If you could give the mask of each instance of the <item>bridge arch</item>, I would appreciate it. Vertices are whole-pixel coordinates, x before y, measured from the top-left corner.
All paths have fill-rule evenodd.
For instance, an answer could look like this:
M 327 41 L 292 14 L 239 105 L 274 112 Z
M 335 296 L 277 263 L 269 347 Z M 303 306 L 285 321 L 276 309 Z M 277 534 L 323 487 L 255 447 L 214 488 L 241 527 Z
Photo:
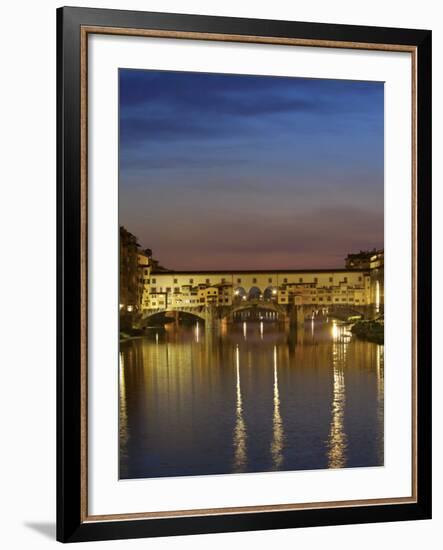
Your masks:
M 254 300 L 256 301 L 244 301 L 236 306 L 232 307 L 228 315 L 234 320 L 241 320 L 249 318 L 264 320 L 274 320 L 286 318 L 287 314 L 285 308 L 272 301 Z
M 257 301 L 261 299 L 262 297 L 262 292 L 260 288 L 256 286 L 252 286 L 249 290 L 248 294 L 247 295 L 247 300 L 250 301 Z
M 238 300 L 238 301 L 247 299 L 247 293 L 244 287 L 240 286 L 234 288 L 234 293 L 233 291 L 234 296 L 234 300 Z
M 264 301 L 272 301 L 277 299 L 277 287 L 271 285 L 267 287 L 266 287 L 263 293 L 263 297 Z
M 359 306 L 348 304 L 333 304 L 326 307 L 326 311 L 327 315 L 333 318 L 336 318 L 340 320 L 345 320 L 352 316 L 360 316 L 364 318 L 368 315 L 368 306 Z
M 178 314 L 183 313 L 201 320 L 206 321 L 206 315 L 204 311 L 197 310 L 194 308 L 173 308 L 169 309 L 162 309 L 147 311 L 142 315 L 142 322 L 146 323 L 150 319 L 156 316 L 164 315 L 164 316 L 168 317 L 168 314 Z

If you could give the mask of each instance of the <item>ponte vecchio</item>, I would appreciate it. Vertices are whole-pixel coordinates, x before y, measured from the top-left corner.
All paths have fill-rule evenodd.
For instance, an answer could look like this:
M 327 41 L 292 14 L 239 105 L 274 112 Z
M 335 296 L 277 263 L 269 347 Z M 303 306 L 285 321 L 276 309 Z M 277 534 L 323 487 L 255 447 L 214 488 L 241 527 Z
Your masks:
M 307 317 L 311 317 L 322 312 L 345 311 L 358 313 L 368 318 L 374 317 L 382 311 L 383 303 L 383 253 L 379 251 L 361 261 L 358 254 L 347 256 L 345 269 L 254 271 L 157 271 L 152 269 L 148 258 L 138 264 L 142 274 L 139 280 L 141 287 L 139 312 L 145 320 L 160 313 L 189 313 L 204 320 L 209 324 L 223 319 L 232 320 L 239 315 L 259 311 L 262 319 L 288 320 L 300 323 Z

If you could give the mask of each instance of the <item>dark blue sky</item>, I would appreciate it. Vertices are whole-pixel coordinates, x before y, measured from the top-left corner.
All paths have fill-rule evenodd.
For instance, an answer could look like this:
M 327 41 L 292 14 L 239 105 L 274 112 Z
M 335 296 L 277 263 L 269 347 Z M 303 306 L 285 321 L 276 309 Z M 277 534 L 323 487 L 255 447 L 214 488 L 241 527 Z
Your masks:
M 119 207 L 120 223 L 138 236 L 143 246 L 152 248 L 155 256 L 165 266 L 177 269 L 271 269 L 325 267 L 342 267 L 347 252 L 383 246 L 383 128 L 384 92 L 383 83 L 330 80 L 120 69 L 120 164 Z

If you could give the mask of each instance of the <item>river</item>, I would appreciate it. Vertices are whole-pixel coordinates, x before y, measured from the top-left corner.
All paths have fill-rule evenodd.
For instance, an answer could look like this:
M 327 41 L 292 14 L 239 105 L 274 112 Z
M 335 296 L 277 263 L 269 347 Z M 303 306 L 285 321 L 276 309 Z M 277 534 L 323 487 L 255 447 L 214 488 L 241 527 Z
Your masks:
M 357 339 L 343 327 L 330 320 L 326 322 L 306 322 L 304 328 L 289 327 L 275 322 L 241 322 L 206 330 L 203 323 L 165 325 L 165 329 L 151 329 L 148 336 L 122 343 L 120 350 L 120 479 L 172 476 L 378 466 L 383 465 L 384 434 L 383 346 Z

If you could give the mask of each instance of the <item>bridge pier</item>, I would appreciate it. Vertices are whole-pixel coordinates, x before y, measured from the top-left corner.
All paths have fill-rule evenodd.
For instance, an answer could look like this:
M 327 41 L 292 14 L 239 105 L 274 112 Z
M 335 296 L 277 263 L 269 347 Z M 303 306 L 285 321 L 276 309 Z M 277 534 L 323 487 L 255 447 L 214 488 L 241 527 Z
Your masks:
M 217 314 L 217 307 L 215 306 L 206 306 L 205 311 L 205 328 L 214 328 L 218 327 L 220 319 L 219 318 Z
M 304 326 L 306 314 L 305 308 L 306 307 L 299 305 L 294 307 L 296 307 L 296 318 L 297 326 Z
M 176 327 L 179 325 L 179 315 L 180 315 L 178 311 L 171 311 L 167 313 L 168 318 L 169 317 L 171 317 L 175 320 L 173 322 Z
M 306 308 L 306 306 L 300 305 L 293 305 L 289 307 L 289 313 L 288 317 L 291 325 L 299 326 L 304 326 L 306 316 L 310 312 L 310 308 Z

